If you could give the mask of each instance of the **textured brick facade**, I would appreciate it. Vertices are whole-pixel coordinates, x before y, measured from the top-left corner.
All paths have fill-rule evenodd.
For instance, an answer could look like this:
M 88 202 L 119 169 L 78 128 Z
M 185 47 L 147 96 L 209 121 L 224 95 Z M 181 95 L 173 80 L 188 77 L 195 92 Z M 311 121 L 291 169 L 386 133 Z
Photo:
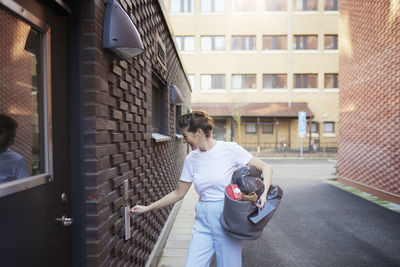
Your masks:
M 387 199 L 400 203 L 400 8 L 397 1 L 377 0 L 372 1 L 358 0 L 340 0 L 340 16 L 339 51 L 340 57 L 339 68 L 340 112 L 339 119 L 340 123 L 339 136 L 338 170 L 341 181 L 358 187 Z
M 157 240 L 172 207 L 171 206 L 139 216 L 134 216 L 131 220 L 132 239 L 124 240 L 124 222 L 123 211 L 124 205 L 146 204 L 154 201 L 175 189 L 186 153 L 186 146 L 181 139 L 175 139 L 175 106 L 170 103 L 170 88 L 173 83 L 180 89 L 185 99 L 184 112 L 190 104 L 190 89 L 158 1 L 154 0 L 128 1 L 119 1 L 135 24 L 143 41 L 145 51 L 133 59 L 125 61 L 115 61 L 110 53 L 102 48 L 103 21 L 106 7 L 103 1 L 84 1 L 84 10 L 88 11 L 83 22 L 84 62 L 85 162 L 85 189 L 87 262 L 87 266 L 143 266 Z M 157 143 L 152 140 L 152 78 L 155 74 L 165 84 L 164 91 L 166 133 L 172 137 L 170 141 Z M 165 69 L 157 59 L 157 34 L 166 48 L 167 62 Z M 125 201 L 123 193 L 123 182 L 129 179 L 129 201 Z

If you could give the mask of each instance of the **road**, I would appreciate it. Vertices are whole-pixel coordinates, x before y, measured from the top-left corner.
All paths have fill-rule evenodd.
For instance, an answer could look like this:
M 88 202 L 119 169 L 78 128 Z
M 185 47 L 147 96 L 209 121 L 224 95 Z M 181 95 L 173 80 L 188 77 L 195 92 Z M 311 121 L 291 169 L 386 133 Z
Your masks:
M 266 227 L 261 238 L 243 243 L 243 267 L 272 266 L 394 266 L 400 267 L 400 214 L 382 207 L 328 184 L 324 180 L 333 178 L 336 162 L 331 160 L 271 160 L 267 162 L 274 168 L 274 176 L 273 183 L 280 185 L 284 192 L 283 200 L 275 215 Z

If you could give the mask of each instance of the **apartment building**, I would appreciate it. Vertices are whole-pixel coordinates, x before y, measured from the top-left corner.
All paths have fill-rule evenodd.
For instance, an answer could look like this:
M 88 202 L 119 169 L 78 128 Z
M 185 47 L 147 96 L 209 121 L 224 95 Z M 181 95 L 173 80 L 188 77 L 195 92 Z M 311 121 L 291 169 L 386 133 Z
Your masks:
M 298 134 L 298 111 L 306 111 L 307 123 L 306 135 L 302 143 L 305 149 L 318 150 L 337 149 L 338 111 L 338 0 L 165 0 L 175 37 L 193 90 L 192 97 L 192 108 L 208 111 L 216 120 L 215 137 L 221 140 L 234 140 L 249 149 L 271 149 L 279 150 L 300 149 L 300 140 Z

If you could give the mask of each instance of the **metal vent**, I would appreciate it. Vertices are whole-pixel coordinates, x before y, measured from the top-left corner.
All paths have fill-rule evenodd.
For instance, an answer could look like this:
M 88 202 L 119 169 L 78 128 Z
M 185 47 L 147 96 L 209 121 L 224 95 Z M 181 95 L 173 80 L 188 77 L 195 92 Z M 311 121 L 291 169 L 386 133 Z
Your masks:
M 166 60 L 167 62 L 166 54 L 166 50 L 164 44 L 163 44 L 161 39 L 159 35 L 160 34 L 156 34 L 157 46 L 157 58 L 158 62 L 162 65 L 165 70 L 166 66 Z

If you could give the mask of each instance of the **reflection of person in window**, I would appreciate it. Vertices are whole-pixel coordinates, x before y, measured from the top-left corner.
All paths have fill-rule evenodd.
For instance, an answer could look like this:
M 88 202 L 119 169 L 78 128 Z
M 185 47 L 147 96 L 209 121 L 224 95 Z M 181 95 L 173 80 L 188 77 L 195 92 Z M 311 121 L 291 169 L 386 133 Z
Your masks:
M 16 130 L 18 126 L 17 122 L 12 118 L 4 114 L 0 114 L 0 183 L 14 180 L 30 176 L 26 163 L 21 155 L 8 148 L 14 141 L 16 134 Z

